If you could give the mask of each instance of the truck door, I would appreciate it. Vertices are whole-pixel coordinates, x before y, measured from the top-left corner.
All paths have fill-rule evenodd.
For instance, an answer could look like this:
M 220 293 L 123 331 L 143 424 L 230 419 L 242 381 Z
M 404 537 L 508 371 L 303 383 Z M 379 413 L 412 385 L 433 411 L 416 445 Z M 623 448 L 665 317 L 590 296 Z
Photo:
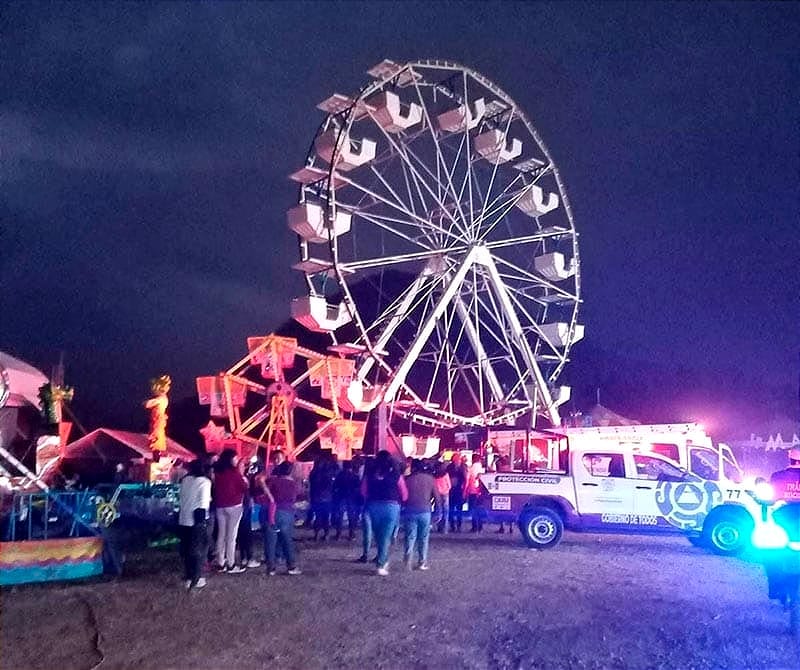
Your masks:
M 685 480 L 686 473 L 672 462 L 657 455 L 633 454 L 628 457 L 633 464 L 632 473 L 634 480 L 635 520 L 643 531 L 648 528 L 675 531 L 675 526 L 667 520 L 667 516 L 671 511 L 672 501 L 668 499 L 677 495 L 681 503 L 689 506 L 702 504 L 702 495 L 698 495 L 697 487 Z M 672 487 L 681 486 L 673 492 Z M 670 487 L 669 491 L 664 487 Z
M 625 477 L 625 466 L 623 453 L 597 452 L 585 452 L 577 458 L 574 468 L 574 477 L 578 507 L 583 527 L 628 527 L 634 510 L 634 499 L 633 492 L 634 480 Z

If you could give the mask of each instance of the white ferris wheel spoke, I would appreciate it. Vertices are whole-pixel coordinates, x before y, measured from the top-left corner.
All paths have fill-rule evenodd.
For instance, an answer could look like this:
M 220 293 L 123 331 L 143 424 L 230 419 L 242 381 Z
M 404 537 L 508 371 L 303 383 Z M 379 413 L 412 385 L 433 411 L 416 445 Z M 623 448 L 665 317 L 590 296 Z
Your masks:
M 499 308 L 496 304 L 493 291 L 487 291 L 490 301 L 494 306 L 491 310 L 484 300 L 479 298 L 480 303 L 484 308 L 489 316 L 502 332 L 504 340 L 500 340 L 497 336 L 492 333 L 497 342 L 501 346 L 501 350 L 506 352 L 506 363 L 513 368 L 517 379 L 524 378 L 528 373 L 520 367 L 518 359 L 522 354 L 518 346 L 512 343 L 508 335 L 508 326 L 499 315 Z M 516 385 L 502 395 L 507 399 L 513 398 L 517 390 Z M 526 400 L 530 400 L 527 390 L 523 386 L 523 390 Z
M 566 300 L 573 301 L 577 301 L 578 297 L 559 286 L 553 283 L 548 281 L 542 277 L 529 272 L 500 256 L 493 256 L 496 262 L 516 272 L 534 286 L 546 288 L 559 295 Z
M 390 303 L 383 310 L 376 318 L 368 329 L 368 332 L 380 330 L 381 326 L 393 319 L 397 310 L 401 310 L 404 316 L 408 313 L 412 312 L 426 297 L 433 288 L 432 283 L 429 283 L 428 288 L 424 293 L 422 297 L 418 299 L 416 303 L 413 302 L 419 292 L 428 279 L 422 272 L 417 277 L 412 285 L 405 291 L 400 294 Z M 400 307 L 404 302 L 407 306 L 404 308 Z
M 511 190 L 523 177 L 519 173 L 495 198 L 492 202 L 485 206 L 485 210 L 478 223 L 478 228 L 484 225 L 486 221 L 498 211 L 502 209 L 507 205 L 508 201 L 503 199 L 509 194 Z M 512 198 L 518 195 L 514 192 Z M 520 197 L 524 196 L 524 193 L 518 196 Z M 480 237 L 485 237 L 485 234 Z
M 420 329 L 417 339 L 407 351 L 401 362 L 395 369 L 394 377 L 386 386 L 385 395 L 389 400 L 394 398 L 401 384 L 405 382 L 406 377 L 411 367 L 430 336 L 436 323 L 451 301 L 458 290 L 477 254 L 477 247 L 469 251 L 461 267 L 455 274 L 433 309 Z
M 344 183 L 354 188 L 373 199 L 380 202 L 389 207 L 404 214 L 411 220 L 416 221 L 424 227 L 429 225 L 425 219 L 406 208 L 403 204 L 394 202 L 380 195 L 371 189 L 363 185 L 351 178 L 340 175 L 338 178 Z M 344 206 L 349 209 L 351 206 L 343 201 Z M 363 214 L 363 209 L 358 210 L 359 215 Z
M 486 291 L 491 306 L 491 310 L 484 304 L 485 309 L 499 329 L 503 336 L 503 340 L 502 344 L 510 355 L 509 360 L 516 373 L 518 379 L 522 379 L 527 373 L 520 368 L 515 349 L 508 335 L 508 331 L 502 322 L 500 315 L 500 310 L 493 293 L 490 289 Z M 513 397 L 517 387 L 513 387 L 505 396 L 510 398 Z M 493 327 L 487 330 L 496 337 Z M 526 399 L 529 400 L 527 392 L 524 388 Z M 479 296 L 479 300 L 483 303 Z
M 440 348 L 447 351 L 447 362 L 443 369 L 447 379 L 448 407 L 450 411 L 454 413 L 454 401 L 453 396 L 456 389 L 455 381 L 456 377 L 461 379 L 475 405 L 483 412 L 483 408 L 480 399 L 476 393 L 472 382 L 466 372 L 465 366 L 460 360 L 457 354 L 457 350 L 460 345 L 464 332 L 463 326 L 459 330 L 454 343 L 451 338 L 446 336 L 449 331 L 450 324 L 444 330 L 444 338 L 437 323 L 440 340 L 444 340 L 444 346 Z M 452 309 L 448 318 L 451 325 L 454 317 Z
M 424 274 L 420 274 L 407 292 L 403 294 L 395 301 L 393 309 L 385 311 L 377 320 L 376 324 L 382 323 L 389 317 L 375 344 L 375 348 L 379 351 L 385 349 L 396 329 L 407 315 L 413 311 L 419 302 L 426 299 L 434 289 L 432 283 L 420 299 L 415 303 L 418 293 L 420 293 L 428 278 Z M 363 381 L 369 373 L 374 365 L 374 360 L 371 356 L 363 362 L 356 376 Z
M 544 228 L 536 233 L 502 240 L 490 241 L 485 244 L 486 248 L 491 249 L 498 249 L 506 247 L 514 247 L 527 244 L 541 242 L 548 239 L 563 237 L 567 231 L 560 228 Z
M 458 224 L 458 220 L 449 210 L 448 203 L 447 205 L 440 196 L 436 198 L 436 202 L 439 207 L 438 211 L 447 216 L 451 220 L 450 230 L 456 227 L 464 240 L 468 240 L 467 229 Z M 441 190 L 441 180 L 439 176 L 433 174 L 425 164 L 409 147 L 404 147 L 404 156 L 411 162 L 412 157 L 437 185 Z M 453 200 L 452 205 L 456 206 L 460 212 L 460 205 L 457 201 Z M 468 225 L 468 222 L 464 221 L 464 225 Z M 427 190 L 432 190 L 427 186 Z
M 513 302 L 507 290 L 500 277 L 493 260 L 489 256 L 486 266 L 497 294 L 498 299 L 510 326 L 512 339 L 516 342 L 522 353 L 526 366 L 531 373 L 536 382 L 537 392 L 550 416 L 553 424 L 557 426 L 558 418 L 557 409 L 553 404 L 549 389 L 542 373 L 537 363 L 533 352 L 526 338 L 521 324 L 513 307 Z
M 513 287 L 509 287 L 509 297 L 530 324 L 530 328 L 534 330 L 539 338 L 539 343 L 544 345 L 552 353 L 548 355 L 556 356 L 562 363 L 566 362 L 566 354 L 552 345 L 544 336 L 537 321 L 533 319 L 517 296 L 517 292 Z
M 499 160 L 495 160 L 491 176 L 484 199 L 482 210 L 478 220 L 478 227 L 484 219 L 486 213 L 486 209 L 491 195 L 494 183 L 500 163 Z M 512 107 L 509 111 L 505 129 L 502 136 L 504 142 L 506 137 L 507 137 L 511 122 L 516 112 L 516 108 Z M 473 233 L 476 239 L 477 237 L 478 230 L 473 230 Z
M 469 316 L 469 308 L 465 305 L 460 295 L 456 294 L 454 301 L 455 308 L 450 310 L 448 321 L 448 330 L 455 319 L 456 312 L 458 314 L 460 327 L 457 334 L 452 354 L 448 361 L 448 368 L 455 364 L 462 372 L 467 365 L 459 361 L 456 353 L 465 335 L 469 341 L 479 366 L 482 364 L 481 353 L 486 357 L 480 339 L 473 329 Z M 479 407 L 485 407 L 481 385 L 480 373 L 478 371 L 478 393 L 476 394 L 468 377 L 464 373 L 463 380 L 476 400 Z M 489 364 L 487 373 L 484 369 L 485 374 L 490 374 L 496 382 L 494 372 Z
M 468 188 L 470 219 L 470 225 L 474 226 L 474 213 L 475 209 L 472 182 L 472 167 L 471 144 L 469 140 L 469 124 L 464 122 L 463 141 L 466 146 L 465 175 L 464 181 L 468 184 Z M 465 113 L 465 122 L 470 106 L 470 102 L 467 87 L 467 72 L 462 72 L 463 92 L 462 104 L 464 105 Z M 463 184 L 461 192 L 463 193 Z
M 500 199 L 509 194 L 509 189 L 518 182 L 522 178 L 521 173 L 513 180 L 509 184 L 505 190 L 496 198 L 490 206 L 482 222 L 484 225 L 492 217 L 496 217 L 492 222 L 487 224 L 478 239 L 484 242 L 489 235 L 505 218 L 522 199 L 533 187 L 533 183 L 514 193 L 507 199 L 500 202 Z
M 444 168 L 447 179 L 446 189 L 450 194 L 454 202 L 465 225 L 469 225 L 469 222 L 464 215 L 458 195 L 454 187 L 447 168 L 447 164 L 443 157 L 432 119 L 431 119 L 428 107 L 422 95 L 419 85 L 415 80 L 414 85 L 430 135 L 431 140 L 435 148 L 437 165 L 437 172 L 440 166 Z
M 405 163 L 411 174 L 415 176 L 418 181 L 443 210 L 446 208 L 440 196 L 436 194 L 433 190 L 417 171 L 415 167 L 401 147 L 395 140 L 376 120 L 372 111 L 368 111 L 368 114 L 374 123 L 381 131 L 385 138 L 396 153 Z M 457 225 L 455 217 L 448 213 L 453 223 Z
M 354 272 L 366 269 L 387 267 L 394 265 L 440 257 L 442 253 L 440 250 L 426 250 L 426 251 L 407 253 L 394 256 L 381 257 L 377 257 L 366 259 L 359 261 L 343 262 L 339 264 L 345 272 Z

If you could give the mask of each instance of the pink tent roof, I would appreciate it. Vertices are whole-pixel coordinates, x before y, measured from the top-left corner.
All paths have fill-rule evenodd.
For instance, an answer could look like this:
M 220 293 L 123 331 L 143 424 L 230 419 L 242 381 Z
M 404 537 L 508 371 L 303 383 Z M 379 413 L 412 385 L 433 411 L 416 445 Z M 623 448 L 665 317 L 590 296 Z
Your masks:
M 64 459 L 96 459 L 113 462 L 123 462 L 140 458 L 152 461 L 152 452 L 149 447 L 147 434 L 116 430 L 104 428 L 99 428 L 71 443 L 65 446 Z M 194 460 L 196 455 L 171 439 L 167 437 L 167 456 L 188 461 Z

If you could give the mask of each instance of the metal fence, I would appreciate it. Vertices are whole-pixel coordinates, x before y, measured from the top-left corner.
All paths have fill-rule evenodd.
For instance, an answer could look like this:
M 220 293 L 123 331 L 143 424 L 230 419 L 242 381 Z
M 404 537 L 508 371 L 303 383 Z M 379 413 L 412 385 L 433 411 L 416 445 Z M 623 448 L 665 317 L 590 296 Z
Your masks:
M 96 524 L 96 492 L 91 490 L 73 491 L 57 491 L 51 490 L 47 492 L 23 493 L 15 493 L 2 518 L 2 540 L 8 541 L 37 540 L 95 535 L 101 534 Z

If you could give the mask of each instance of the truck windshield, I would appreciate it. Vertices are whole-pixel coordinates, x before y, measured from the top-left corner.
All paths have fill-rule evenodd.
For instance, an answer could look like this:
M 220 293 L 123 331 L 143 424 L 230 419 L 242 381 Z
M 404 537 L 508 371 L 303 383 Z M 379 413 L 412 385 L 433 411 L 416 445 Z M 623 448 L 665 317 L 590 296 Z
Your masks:
M 689 470 L 694 474 L 704 479 L 714 481 L 719 481 L 723 479 L 737 483 L 741 483 L 742 479 L 742 473 L 737 464 L 728 455 L 723 452 L 722 465 L 723 463 L 723 476 L 720 478 L 719 465 L 719 455 L 717 451 L 704 447 L 692 447 L 689 452 Z

